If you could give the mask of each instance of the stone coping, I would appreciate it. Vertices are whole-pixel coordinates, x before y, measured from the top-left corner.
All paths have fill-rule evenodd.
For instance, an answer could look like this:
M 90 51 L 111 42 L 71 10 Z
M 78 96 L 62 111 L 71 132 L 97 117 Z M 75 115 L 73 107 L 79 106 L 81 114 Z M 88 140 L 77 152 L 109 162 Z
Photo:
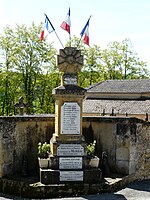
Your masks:
M 84 117 L 83 118 L 83 122 L 89 121 L 92 122 L 129 122 L 144 123 L 142 122 L 146 123 L 150 123 L 150 122 L 147 122 L 141 119 L 139 119 L 135 117 L 129 117 L 113 116 L 86 116 Z
M 55 119 L 55 115 L 53 114 L 42 114 L 36 115 L 38 114 L 34 115 L 29 115 L 23 114 L 25 115 L 21 115 L 7 116 L 0 116 L 0 122 L 1 124 L 1 120 L 12 121 L 10 120 L 15 121 L 49 121 L 47 120 L 51 121 L 54 121 Z
M 84 113 L 83 116 L 83 122 L 115 122 L 132 122 L 143 123 L 150 124 L 150 122 L 147 122 L 141 119 L 139 119 L 135 117 L 129 117 L 107 116 L 84 116 Z M 46 120 L 54 122 L 55 120 L 55 114 L 37 114 L 35 115 L 24 115 L 6 116 L 0 116 L 0 124 L 3 120 L 14 121 L 48 121 Z

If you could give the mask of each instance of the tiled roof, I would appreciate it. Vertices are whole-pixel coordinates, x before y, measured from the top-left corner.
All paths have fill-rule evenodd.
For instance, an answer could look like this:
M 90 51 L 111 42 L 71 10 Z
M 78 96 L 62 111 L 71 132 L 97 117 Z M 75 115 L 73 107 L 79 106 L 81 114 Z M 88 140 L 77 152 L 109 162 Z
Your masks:
M 134 80 L 130 79 L 132 80 L 108 80 L 101 82 L 98 83 L 91 86 L 87 88 L 86 88 L 88 93 L 121 93 L 150 93 L 150 79 L 138 79 Z
M 140 101 L 133 100 L 128 101 L 130 100 L 84 100 L 83 103 L 83 113 L 95 113 L 99 114 L 103 113 L 103 109 L 105 109 L 105 113 L 112 113 L 112 109 L 114 109 L 114 113 L 117 114 L 127 114 L 125 113 L 132 114 L 141 114 L 150 113 L 150 100 Z

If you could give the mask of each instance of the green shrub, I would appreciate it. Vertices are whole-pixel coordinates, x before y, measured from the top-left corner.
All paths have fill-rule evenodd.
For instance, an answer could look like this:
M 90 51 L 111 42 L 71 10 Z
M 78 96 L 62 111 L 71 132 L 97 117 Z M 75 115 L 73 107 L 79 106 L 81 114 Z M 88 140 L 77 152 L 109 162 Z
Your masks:
M 44 142 L 43 145 L 40 141 L 38 144 L 38 157 L 43 158 L 47 158 L 50 152 L 50 144 L 47 144 L 47 142 Z
M 94 140 L 92 144 L 91 142 L 87 147 L 87 155 L 88 155 L 92 157 L 96 156 L 94 155 L 95 153 L 96 140 Z

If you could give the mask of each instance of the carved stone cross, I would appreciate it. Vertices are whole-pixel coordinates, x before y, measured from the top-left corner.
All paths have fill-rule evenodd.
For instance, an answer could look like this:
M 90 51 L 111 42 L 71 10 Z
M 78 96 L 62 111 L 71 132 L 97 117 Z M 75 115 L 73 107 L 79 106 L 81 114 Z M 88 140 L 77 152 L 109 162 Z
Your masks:
M 22 115 L 24 114 L 24 107 L 27 107 L 27 104 L 24 103 L 24 98 L 22 97 L 19 98 L 19 103 L 16 103 L 15 106 L 16 107 L 20 108 L 19 109 L 19 114 Z
M 77 85 L 77 75 L 79 71 L 80 73 L 82 66 L 83 68 L 83 56 L 81 55 L 81 51 L 76 49 L 76 47 L 65 47 L 64 49 L 60 49 L 60 53 L 57 57 L 57 61 L 59 70 L 61 72 L 63 72 L 62 81 L 61 80 L 62 85 Z
M 81 69 L 83 66 L 83 56 L 81 55 L 81 51 L 76 49 L 76 47 L 65 47 L 64 49 L 60 49 L 60 53 L 57 58 L 58 62 L 59 71 L 64 72 L 66 74 L 75 74 L 81 71 Z

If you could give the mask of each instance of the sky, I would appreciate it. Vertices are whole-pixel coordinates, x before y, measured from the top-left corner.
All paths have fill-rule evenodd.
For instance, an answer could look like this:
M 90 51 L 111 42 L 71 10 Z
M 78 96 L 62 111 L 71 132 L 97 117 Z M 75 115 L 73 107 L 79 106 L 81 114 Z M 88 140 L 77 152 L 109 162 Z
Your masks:
M 70 6 L 71 30 L 71 36 L 75 36 L 80 38 L 80 33 L 85 25 L 91 14 L 92 16 L 89 25 L 89 30 L 90 46 L 94 45 L 94 44 L 99 46 L 103 49 L 107 48 L 107 45 L 111 42 L 117 41 L 120 42 L 126 38 L 130 39 L 133 46 L 133 50 L 136 52 L 138 57 L 143 61 L 147 62 L 148 66 L 148 69 L 150 69 L 150 0 L 82 0 L 0 0 L 0 33 L 3 33 L 3 29 L 8 25 L 13 28 L 18 24 L 20 25 L 24 24 L 30 27 L 33 21 L 37 25 L 44 21 L 45 18 L 44 13 L 46 13 L 53 25 L 55 29 L 57 34 L 64 45 L 69 38 L 69 34 L 59 27 L 65 19 Z M 48 42 L 53 42 L 56 49 L 60 49 L 62 48 L 61 44 L 56 36 L 54 32 L 48 35 Z

